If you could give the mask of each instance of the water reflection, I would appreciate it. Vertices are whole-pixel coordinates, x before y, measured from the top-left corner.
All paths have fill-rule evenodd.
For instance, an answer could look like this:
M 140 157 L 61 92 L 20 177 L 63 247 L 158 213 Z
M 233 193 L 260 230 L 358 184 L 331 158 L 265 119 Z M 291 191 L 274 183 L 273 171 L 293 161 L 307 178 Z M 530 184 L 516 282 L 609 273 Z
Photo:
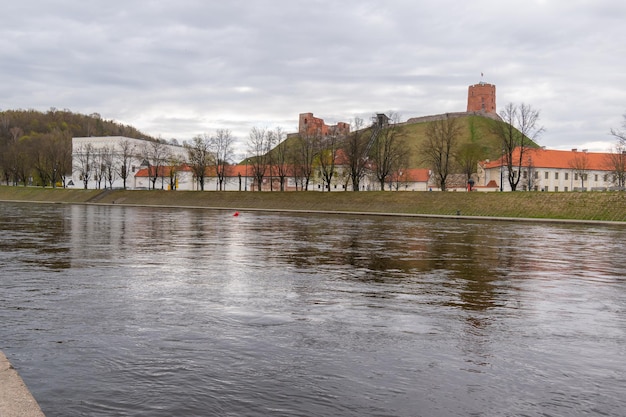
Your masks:
M 14 360 L 48 415 L 393 415 L 402 416 L 592 414 L 618 415 L 624 407 L 626 336 L 626 286 L 623 275 L 626 264 L 621 256 L 626 230 L 602 227 L 339 216 L 314 216 L 242 212 L 238 218 L 227 211 L 86 206 L 0 204 L 0 263 L 4 288 L 0 300 L 0 347 Z

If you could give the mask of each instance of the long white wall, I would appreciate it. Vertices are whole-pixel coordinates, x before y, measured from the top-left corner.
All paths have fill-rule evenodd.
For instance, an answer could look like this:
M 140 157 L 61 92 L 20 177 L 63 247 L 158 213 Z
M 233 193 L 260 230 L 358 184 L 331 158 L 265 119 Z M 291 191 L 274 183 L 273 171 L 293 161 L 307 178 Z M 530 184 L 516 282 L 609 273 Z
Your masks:
M 91 146 L 96 154 L 99 150 L 108 149 L 112 150 L 114 155 L 113 162 L 116 166 L 116 174 L 113 183 L 113 188 L 123 188 L 123 181 L 119 174 L 120 159 L 120 155 L 122 151 L 122 143 L 126 141 L 133 147 L 133 156 L 130 162 L 130 171 L 126 183 L 127 189 L 133 189 L 135 185 L 134 175 L 141 167 L 147 153 L 145 149 L 150 145 L 150 141 L 119 136 L 107 136 L 105 137 L 78 137 L 72 138 L 72 150 L 73 168 L 71 180 L 74 188 L 84 188 L 84 184 L 78 166 L 79 155 L 87 146 Z M 173 155 L 184 161 L 187 157 L 187 153 L 184 147 L 163 144 L 166 150 Z M 93 189 L 98 187 L 98 183 L 93 175 L 88 182 L 88 188 Z M 108 188 L 109 184 L 102 180 L 100 184 L 100 188 Z

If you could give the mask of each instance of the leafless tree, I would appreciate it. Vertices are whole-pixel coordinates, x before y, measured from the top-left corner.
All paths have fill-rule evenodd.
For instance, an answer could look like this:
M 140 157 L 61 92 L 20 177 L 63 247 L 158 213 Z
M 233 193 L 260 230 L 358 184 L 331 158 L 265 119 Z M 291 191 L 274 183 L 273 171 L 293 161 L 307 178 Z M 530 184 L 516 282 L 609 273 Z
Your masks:
M 341 144 L 343 140 L 343 136 L 336 131 L 332 131 L 325 135 L 318 135 L 315 147 L 316 161 L 317 159 L 319 172 L 324 184 L 324 188 L 328 191 L 331 191 L 331 185 L 333 177 L 336 173 L 336 164 L 338 152 Z
M 106 159 L 108 151 L 105 146 L 105 148 L 100 148 L 94 149 L 93 156 L 93 176 L 96 183 L 97 189 L 100 189 L 102 185 L 102 181 L 105 179 L 106 171 Z M 105 185 L 106 187 L 106 180 Z
M 117 171 L 118 171 L 116 166 L 115 153 L 113 147 L 107 146 L 101 149 L 103 168 L 102 172 L 105 183 L 105 188 L 107 188 L 107 182 L 109 190 L 113 188 L 113 183 L 116 179 Z
M 148 174 L 152 185 L 152 189 L 156 189 L 156 182 L 160 175 L 161 177 L 161 189 L 165 188 L 164 187 L 163 168 L 170 155 L 169 149 L 168 149 L 166 144 L 162 140 L 150 141 L 144 145 L 143 153 L 144 158 L 148 164 Z
M 618 141 L 622 146 L 626 146 L 626 114 L 624 114 L 623 117 L 622 125 L 622 129 L 611 129 L 611 135 L 613 135 Z
M 212 159 L 215 163 L 216 167 L 216 174 L 218 179 L 219 189 L 221 192 L 223 189 L 228 161 L 232 159 L 234 151 L 233 146 L 235 138 L 233 136 L 230 130 L 224 129 L 218 129 L 215 136 L 211 138 L 211 145 Z
M 17 186 L 21 179 L 20 174 L 25 169 L 26 161 L 26 154 L 24 150 L 24 146 L 19 142 L 23 134 L 23 130 L 18 127 L 9 128 L 10 122 L 10 118 L 3 114 L 0 118 L 0 125 L 3 131 L 8 131 L 10 134 L 0 151 L 0 156 L 2 163 L 4 179 L 7 185 L 12 184 Z
M 425 160 L 432 168 L 433 173 L 441 190 L 446 191 L 448 177 L 451 173 L 453 158 L 460 132 L 460 128 L 455 118 L 447 117 L 432 122 L 427 126 L 425 134 L 426 136 L 422 151 Z
M 313 171 L 314 160 L 317 154 L 317 143 L 319 143 L 319 135 L 315 133 L 313 134 L 302 133 L 298 136 L 295 153 L 295 175 L 300 179 L 302 191 L 307 191 Z
M 171 154 L 167 162 L 169 166 L 168 168 L 169 184 L 169 190 L 176 190 L 178 182 L 178 173 L 179 167 L 184 163 L 179 156 L 175 154 Z
M 200 187 L 200 190 L 204 191 L 206 172 L 207 168 L 212 162 L 212 156 L 210 150 L 210 137 L 205 134 L 203 135 L 198 135 L 192 139 L 191 143 L 186 143 L 185 146 L 188 156 L 188 162 L 193 174 L 197 181 Z
M 251 164 L 252 174 L 256 183 L 258 192 L 262 190 L 262 183 L 267 171 L 268 158 L 268 154 L 270 150 L 267 132 L 266 130 L 255 127 L 253 127 L 249 135 L 248 144 L 248 150 L 251 157 L 249 160 Z
M 123 183 L 123 188 L 127 190 L 127 180 L 131 174 L 132 166 L 132 160 L 136 157 L 137 151 L 136 147 L 130 140 L 124 139 L 119 142 L 119 149 L 116 153 L 118 161 L 116 165 L 118 168 L 118 176 L 122 179 Z
M 605 159 L 605 163 L 607 167 L 611 172 L 613 185 L 622 190 L 626 187 L 626 142 L 618 141 L 618 142 L 607 155 Z
M 401 166 L 402 159 L 406 154 L 406 147 L 401 141 L 397 126 L 399 119 L 397 115 L 392 115 L 391 119 L 393 123 L 390 123 L 383 127 L 373 143 L 372 152 L 372 157 L 374 164 L 376 176 L 379 182 L 381 191 L 385 191 L 385 184 L 391 177 Z
M 289 163 L 288 152 L 289 148 L 287 146 L 286 135 L 281 127 L 276 127 L 273 131 L 268 133 L 273 136 L 275 145 L 273 150 L 274 158 L 274 162 L 279 179 L 280 191 L 285 191 L 286 187 L 286 179 L 289 174 Z
M 361 181 L 365 175 L 367 166 L 368 157 L 367 153 L 368 137 L 364 128 L 364 120 L 356 116 L 351 123 L 351 132 L 346 138 L 344 146 L 344 150 L 347 160 L 349 173 L 352 184 L 352 191 L 359 191 Z
M 581 190 L 585 190 L 584 183 L 587 178 L 587 176 L 589 169 L 589 159 L 586 151 L 581 152 L 577 152 L 573 159 L 569 160 L 569 166 L 573 171 L 575 175 L 575 179 L 580 179 L 581 183 Z
M 543 132 L 544 128 L 538 125 L 540 116 L 539 111 L 526 104 L 516 105 L 509 102 L 500 114 L 502 121 L 495 121 L 493 125 L 493 131 L 500 140 L 503 152 L 504 162 L 507 168 L 508 174 L 508 180 L 512 191 L 516 190 L 521 177 L 522 165 L 530 148 L 535 147 L 535 142 Z
M 84 185 L 84 189 L 88 189 L 88 184 L 90 179 L 93 174 L 94 154 L 94 148 L 92 144 L 86 144 L 78 147 L 74 155 L 75 171 L 77 171 Z
M 28 139 L 30 160 L 34 171 L 34 175 L 42 187 L 46 187 L 50 179 L 50 165 L 49 152 L 50 138 L 48 134 L 31 137 Z
M 528 157 L 526 168 L 524 172 L 524 177 L 526 181 L 526 186 L 528 191 L 533 191 L 538 185 L 535 181 L 536 177 L 538 173 L 531 157 Z

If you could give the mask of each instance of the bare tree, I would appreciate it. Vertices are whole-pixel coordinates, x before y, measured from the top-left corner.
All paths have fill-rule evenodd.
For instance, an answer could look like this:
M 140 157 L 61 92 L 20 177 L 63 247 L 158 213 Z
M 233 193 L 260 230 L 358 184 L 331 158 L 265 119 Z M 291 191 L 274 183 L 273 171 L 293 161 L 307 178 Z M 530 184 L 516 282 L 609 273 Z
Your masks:
M 61 182 L 64 189 L 66 186 L 67 175 L 71 176 L 72 170 L 72 158 L 71 151 L 72 147 L 71 142 L 71 133 L 64 131 L 62 132 L 57 132 L 53 140 L 53 149 L 51 150 L 52 166 L 52 176 L 51 176 L 54 188 L 59 179 Z
M 524 172 L 524 177 L 526 181 L 526 186 L 528 191 L 533 191 L 538 185 L 535 181 L 536 177 L 538 173 L 531 157 L 529 155 L 527 162 L 526 169 Z
M 108 184 L 108 188 L 111 189 L 113 188 L 113 182 L 115 181 L 117 173 L 116 161 L 114 156 L 115 154 L 113 147 L 107 146 L 101 149 L 102 155 L 103 170 L 102 171 L 105 182 L 105 188 L 107 188 L 107 182 Z
M 399 169 L 403 158 L 406 152 L 406 148 L 400 139 L 397 127 L 398 116 L 394 114 L 391 118 L 393 122 L 384 126 L 374 141 L 372 149 L 372 158 L 374 163 L 376 176 L 379 182 L 381 191 L 385 191 L 385 183 L 389 180 L 393 173 Z
M 152 189 L 156 189 L 156 182 L 160 175 L 161 177 L 161 189 L 165 188 L 164 187 L 163 168 L 170 155 L 169 149 L 163 140 L 158 140 L 154 141 L 150 141 L 145 144 L 143 152 L 144 157 L 148 164 L 148 174 L 152 185 Z
M 30 159 L 36 178 L 42 187 L 46 187 L 50 179 L 49 146 L 50 141 L 49 134 L 39 136 L 35 136 L 28 139 Z
M 589 168 L 589 159 L 586 151 L 581 152 L 577 152 L 573 159 L 569 160 L 569 166 L 573 171 L 575 175 L 575 180 L 580 178 L 581 184 L 581 188 L 583 191 L 585 190 L 584 183 L 586 181 Z
M 221 192 L 223 189 L 226 172 L 226 168 L 229 162 L 228 161 L 232 159 L 234 151 L 233 146 L 234 142 L 234 138 L 230 130 L 224 129 L 218 129 L 215 136 L 211 138 L 211 144 L 212 158 L 216 165 L 216 174 L 218 179 L 219 189 Z
M 352 122 L 351 132 L 347 137 L 344 146 L 344 150 L 347 160 L 349 173 L 352 184 L 352 191 L 360 191 L 360 184 L 365 174 L 368 160 L 367 150 L 368 144 L 368 137 L 364 128 L 364 121 L 356 116 Z
M 617 139 L 620 144 L 626 146 L 626 114 L 624 114 L 623 117 L 622 125 L 622 129 L 611 129 L 611 135 L 612 135 Z
M 84 189 L 88 189 L 88 183 L 91 178 L 93 174 L 94 154 L 94 148 L 92 144 L 88 144 L 84 145 L 80 145 L 77 149 L 74 155 L 75 169 L 79 174 L 80 178 L 84 185 Z
M 102 185 L 102 181 L 105 180 L 106 170 L 106 159 L 108 151 L 109 150 L 105 147 L 101 148 L 94 148 L 93 159 L 93 177 L 96 183 L 97 189 L 101 189 Z M 105 188 L 106 186 L 106 180 L 105 182 Z
M 178 173 L 179 167 L 184 163 L 179 156 L 175 154 L 171 154 L 168 161 L 167 161 L 169 166 L 168 170 L 169 182 L 169 190 L 176 190 L 178 185 Z
M 269 144 L 267 130 L 253 127 L 249 135 L 248 144 L 248 150 L 251 155 L 250 162 L 251 163 L 252 175 L 257 186 L 258 191 L 262 191 L 262 183 L 267 171 L 268 156 L 269 150 Z
M 460 128 L 455 118 L 447 117 L 432 122 L 427 126 L 425 134 L 426 138 L 422 149 L 425 161 L 432 167 L 433 174 L 436 178 L 441 191 L 445 191 L 447 183 L 448 177 L 451 173 L 453 154 L 455 150 L 460 132 Z
M 210 137 L 205 134 L 194 137 L 190 143 L 185 145 L 188 155 L 188 162 L 194 176 L 198 182 L 200 190 L 204 191 L 206 172 L 207 167 L 212 163 L 212 156 L 210 150 Z
M 324 187 L 327 191 L 331 191 L 331 185 L 333 177 L 336 172 L 336 166 L 337 156 L 343 137 L 336 131 L 332 131 L 325 135 L 318 135 L 315 147 L 316 158 L 320 175 L 322 178 L 324 183 Z
M 281 127 L 276 127 L 274 131 L 269 133 L 273 135 L 276 145 L 273 150 L 274 156 L 274 162 L 279 179 L 280 192 L 285 191 L 286 185 L 286 179 L 289 174 L 288 151 L 286 136 Z
M 316 145 L 319 141 L 319 134 L 311 134 L 303 133 L 298 136 L 295 155 L 295 175 L 301 180 L 301 188 L 303 191 L 307 191 L 313 171 L 313 166 L 315 158 L 317 154 L 317 147 Z
M 607 167 L 611 172 L 613 185 L 622 190 L 626 187 L 626 142 L 618 141 L 618 143 L 612 148 L 610 152 L 605 158 L 605 163 Z
M 544 130 L 544 128 L 538 125 L 540 113 L 529 105 L 523 103 L 519 106 L 509 102 L 500 114 L 502 121 L 495 121 L 493 125 L 493 131 L 500 140 L 503 152 L 504 162 L 507 168 L 508 174 L 508 180 L 512 191 L 516 190 L 520 180 L 522 167 L 523 162 L 529 149 L 535 147 L 535 142 Z
M 117 152 L 117 158 L 118 160 L 116 165 L 118 168 L 118 173 L 119 177 L 123 180 L 123 188 L 127 190 L 127 180 L 131 174 L 132 162 L 136 155 L 137 151 L 136 147 L 130 140 L 126 139 L 119 142 L 119 152 Z

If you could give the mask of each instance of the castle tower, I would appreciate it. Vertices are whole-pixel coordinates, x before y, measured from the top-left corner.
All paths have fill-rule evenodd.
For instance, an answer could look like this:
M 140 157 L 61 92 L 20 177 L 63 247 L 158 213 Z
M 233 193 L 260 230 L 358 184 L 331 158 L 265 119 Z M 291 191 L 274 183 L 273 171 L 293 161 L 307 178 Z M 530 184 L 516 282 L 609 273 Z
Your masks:
M 467 112 L 479 112 L 481 111 L 489 113 L 497 113 L 496 106 L 496 89 L 495 85 L 485 83 L 481 81 L 479 84 L 469 86 Z

